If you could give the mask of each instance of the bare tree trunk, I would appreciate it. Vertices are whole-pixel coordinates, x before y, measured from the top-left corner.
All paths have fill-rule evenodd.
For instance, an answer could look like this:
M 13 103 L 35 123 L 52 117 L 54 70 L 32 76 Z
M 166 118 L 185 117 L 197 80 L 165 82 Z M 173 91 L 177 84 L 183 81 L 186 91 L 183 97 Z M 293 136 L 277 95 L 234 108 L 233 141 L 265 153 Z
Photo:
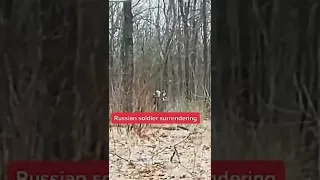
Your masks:
M 198 75 L 195 74 L 199 74 L 199 72 L 197 68 L 198 63 L 197 62 L 197 51 L 198 37 L 197 22 L 195 18 L 196 18 L 196 10 L 197 0 L 193 0 L 193 5 L 192 12 L 191 16 L 193 17 L 192 20 L 191 27 L 192 33 L 191 42 L 191 46 L 189 51 L 190 53 L 190 69 L 191 73 L 190 82 L 190 91 L 191 97 L 193 100 L 197 100 L 197 79 L 199 79 Z
M 184 34 L 184 38 L 185 44 L 184 42 L 185 58 L 185 87 L 186 99 L 189 101 L 191 101 L 190 82 L 190 69 L 189 46 L 189 42 L 190 38 L 189 31 L 188 20 L 191 0 L 187 0 L 189 1 L 184 5 L 184 2 L 181 0 L 179 0 L 180 13 L 181 13 L 183 24 Z
M 177 8 L 176 11 L 178 13 L 176 13 L 178 20 L 177 18 L 178 23 L 177 32 L 177 38 L 178 40 L 177 45 L 177 49 L 176 58 L 178 66 L 178 70 L 177 77 L 175 77 L 179 80 L 177 82 L 178 84 L 178 93 L 183 97 L 185 96 L 184 85 L 184 78 L 185 80 L 183 68 L 182 49 L 182 38 L 181 23 L 181 16 L 179 16 L 180 8 Z
M 133 90 L 134 67 L 133 64 L 133 36 L 132 38 L 133 29 L 132 2 L 128 1 L 123 3 L 124 22 L 123 31 L 123 40 L 122 53 L 123 53 L 122 60 L 122 64 L 123 82 L 125 102 L 122 102 L 124 106 L 124 110 L 127 112 L 132 112 L 133 108 L 132 106 Z
M 210 71 L 208 71 L 209 67 L 208 58 L 208 53 L 207 34 L 207 18 L 206 14 L 207 4 L 206 0 L 203 0 L 202 3 L 202 15 L 203 27 L 202 25 L 203 31 L 203 48 L 203 52 L 204 74 L 204 87 L 207 91 L 208 90 L 209 84 L 209 77 Z

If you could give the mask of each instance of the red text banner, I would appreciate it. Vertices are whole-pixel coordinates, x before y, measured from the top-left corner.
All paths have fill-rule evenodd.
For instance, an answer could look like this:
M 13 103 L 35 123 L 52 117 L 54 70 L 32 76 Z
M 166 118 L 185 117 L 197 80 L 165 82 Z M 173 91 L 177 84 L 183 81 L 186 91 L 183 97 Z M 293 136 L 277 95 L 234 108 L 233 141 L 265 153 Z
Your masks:
M 210 179 L 217 180 L 286 180 L 285 175 L 285 166 L 283 162 L 279 161 L 212 161 L 212 166 L 211 170 L 212 178 Z
M 114 124 L 199 124 L 200 122 L 200 113 L 196 112 L 137 112 L 129 113 L 119 112 L 115 112 L 117 113 L 112 113 L 111 118 L 111 123 Z
M 57 162 L 35 161 L 23 161 L 19 162 L 13 162 L 8 165 L 8 180 L 108 180 L 108 170 L 109 166 L 108 162 L 102 161 L 94 161 L 72 162 L 63 162 L 55 161 Z

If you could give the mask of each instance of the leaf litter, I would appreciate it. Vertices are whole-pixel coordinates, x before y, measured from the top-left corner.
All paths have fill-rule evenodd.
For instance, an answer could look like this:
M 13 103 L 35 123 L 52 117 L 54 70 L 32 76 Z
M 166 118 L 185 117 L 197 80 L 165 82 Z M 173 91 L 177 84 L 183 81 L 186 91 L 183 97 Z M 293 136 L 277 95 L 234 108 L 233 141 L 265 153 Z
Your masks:
M 133 133 L 128 134 L 112 129 L 110 133 L 110 148 L 109 152 L 110 166 L 110 179 L 125 180 L 159 180 L 184 179 L 207 180 L 211 178 L 210 174 L 211 160 L 211 135 L 210 122 L 203 122 L 191 131 L 187 131 L 179 129 L 174 130 L 158 129 L 149 129 L 148 131 L 149 135 L 142 137 L 149 137 L 147 138 L 143 138 L 139 137 Z

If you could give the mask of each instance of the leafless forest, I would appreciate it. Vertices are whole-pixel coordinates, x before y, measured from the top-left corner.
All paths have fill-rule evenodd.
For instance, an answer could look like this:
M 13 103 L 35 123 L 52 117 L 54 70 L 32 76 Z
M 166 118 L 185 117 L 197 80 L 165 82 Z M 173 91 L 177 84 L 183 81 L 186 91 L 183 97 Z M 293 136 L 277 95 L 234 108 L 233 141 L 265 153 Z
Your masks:
M 204 106 L 210 106 L 210 81 L 210 51 L 209 47 L 210 35 L 210 5 L 205 1 L 151 1 L 141 1 L 133 2 L 132 6 L 129 1 L 124 3 L 115 2 L 111 2 L 109 6 L 109 32 L 110 82 L 109 90 L 111 102 L 111 111 L 139 111 L 143 112 L 154 111 L 152 94 L 157 90 L 165 91 L 169 102 L 158 108 L 158 111 L 168 110 L 171 103 L 189 103 L 195 101 L 202 101 Z
M 319 104 L 320 74 L 319 34 L 320 10 L 318 1 L 268 0 L 239 1 L 235 0 L 145 0 L 117 3 L 98 0 L 55 1 L 33 0 L 16 1 L 4 0 L 0 2 L 0 67 L 1 169 L 1 178 L 5 173 L 7 163 L 14 160 L 70 160 L 107 159 L 109 146 L 107 137 L 110 132 L 110 151 L 111 173 L 129 179 L 158 178 L 209 179 L 211 140 L 214 159 L 277 159 L 286 162 L 288 179 L 320 179 Z M 187 131 L 178 129 L 166 130 L 143 126 L 108 129 L 106 119 L 114 111 L 200 111 L 203 123 L 195 127 L 187 127 Z M 166 91 L 168 101 L 155 108 L 152 95 L 157 89 Z M 140 156 L 132 156 L 131 151 Z M 213 129 L 208 129 L 211 122 Z M 121 167 L 128 169 L 115 169 Z
M 210 179 L 210 171 L 211 144 L 210 135 L 211 79 L 210 64 L 211 6 L 211 2 L 206 0 L 139 0 L 130 2 L 109 2 L 109 76 L 110 112 L 122 112 L 183 111 L 200 112 L 202 124 L 195 126 L 179 126 L 184 128 L 147 125 L 132 125 L 125 127 L 110 128 L 110 177 L 128 179 L 149 179 L 170 178 L 195 179 L 193 178 Z M 157 100 L 153 93 L 158 90 L 165 99 Z
M 0 80 L 1 86 L 0 90 L 1 144 L 1 177 L 3 178 L 6 171 L 6 164 L 14 160 L 75 160 L 108 159 L 107 128 L 109 112 L 108 95 L 108 21 L 107 23 L 109 1 L 48 1 L 36 0 L 16 1 L 6 0 L 0 2 Z
M 202 111 L 203 117 L 208 123 L 210 106 L 209 39 L 210 23 L 209 19 L 210 3 L 203 3 L 207 6 L 202 9 L 203 1 L 187 2 L 156 2 L 150 7 L 147 2 L 115 4 L 98 0 L 59 0 L 53 1 L 31 0 L 19 1 L 5 0 L 0 2 L 0 76 L 1 90 L 0 94 L 1 118 L 1 177 L 4 177 L 7 163 L 16 160 L 95 160 L 108 158 L 108 139 L 109 130 L 107 126 L 109 113 L 116 111 L 154 111 L 152 92 L 157 89 L 166 90 L 170 102 L 158 110 L 183 111 Z M 206 157 L 206 171 L 209 171 L 210 163 L 210 135 L 206 135 L 208 141 L 201 148 L 206 149 L 207 155 L 197 155 L 197 157 Z M 163 141 L 173 141 L 181 154 L 181 149 L 176 141 L 184 140 L 185 135 L 179 134 Z M 209 176 L 209 172 L 198 171 L 194 161 L 192 169 L 187 169 L 188 176 L 192 177 L 194 172 Z M 201 138 L 192 136 L 188 141 L 197 141 L 201 145 Z M 157 131 L 152 134 L 158 137 L 167 133 Z M 131 136 L 130 130 L 135 130 L 135 127 L 129 127 L 126 136 Z M 168 160 L 174 151 L 170 150 Z M 192 133 L 201 135 L 202 131 Z M 148 128 L 142 126 L 141 131 Z M 185 134 L 188 138 L 193 134 Z M 115 161 L 122 163 L 124 159 Z M 187 177 L 183 173 L 182 178 Z
M 140 0 L 131 4 L 128 3 L 110 2 L 109 9 L 109 27 L 110 87 L 111 99 L 116 102 L 111 101 L 111 111 L 117 110 L 128 111 L 151 111 L 153 106 L 152 93 L 156 90 L 161 90 L 166 92 L 170 102 L 183 101 L 189 102 L 199 100 L 210 103 L 210 50 L 209 46 L 210 36 L 210 5 L 204 1 L 147 1 Z M 112 99 L 122 95 L 122 99 Z
M 287 179 L 319 179 L 319 108 L 318 104 L 320 83 L 319 55 L 319 26 L 320 10 L 318 1 L 281 1 L 275 0 L 241 1 L 233 0 L 223 1 L 217 0 L 212 10 L 213 37 L 212 42 L 212 61 L 214 69 L 211 74 L 213 80 L 212 89 L 213 109 L 212 113 L 213 119 L 213 145 L 220 150 L 212 149 L 214 159 L 279 159 L 285 161 L 287 168 Z

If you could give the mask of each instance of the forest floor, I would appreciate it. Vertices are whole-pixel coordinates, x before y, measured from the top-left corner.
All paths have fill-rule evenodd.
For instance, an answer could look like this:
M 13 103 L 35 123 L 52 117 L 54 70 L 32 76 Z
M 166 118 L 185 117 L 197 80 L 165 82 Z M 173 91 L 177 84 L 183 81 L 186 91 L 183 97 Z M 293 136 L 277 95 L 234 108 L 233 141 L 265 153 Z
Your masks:
M 144 137 L 140 137 L 133 133 L 127 134 L 124 128 L 111 128 L 109 141 L 110 143 L 109 157 L 110 161 L 110 179 L 123 180 L 158 180 L 181 179 L 210 180 L 211 176 L 210 168 L 211 162 L 211 130 L 210 121 L 201 121 L 200 125 L 189 125 L 187 130 L 179 129 L 169 130 L 149 127 Z

